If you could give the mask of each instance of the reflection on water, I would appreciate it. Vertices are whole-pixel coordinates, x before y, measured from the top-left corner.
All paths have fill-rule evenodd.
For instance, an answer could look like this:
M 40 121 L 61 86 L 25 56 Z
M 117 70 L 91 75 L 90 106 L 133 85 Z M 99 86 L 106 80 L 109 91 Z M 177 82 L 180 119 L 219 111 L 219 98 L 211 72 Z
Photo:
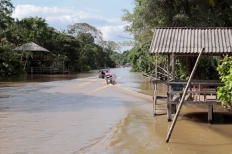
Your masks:
M 59 81 L 76 79 L 92 77 L 98 77 L 98 71 L 100 70 L 92 70 L 88 72 L 87 72 L 68 74 L 36 74 L 30 75 L 30 74 L 22 76 L 12 77 L 8 77 L 0 79 L 0 87 L 11 86 L 18 86 L 27 84 L 31 84 L 43 82 Z M 141 73 L 135 72 L 130 72 L 131 67 L 125 67 L 127 68 L 123 68 L 117 69 L 111 68 L 110 71 L 115 73 L 118 78 L 117 79 L 117 83 L 129 89 L 152 96 L 153 94 L 153 85 L 150 81 L 149 83 L 149 78 L 143 77 Z
M 119 68 L 110 70 L 117 75 L 117 85 L 107 85 L 104 80 L 98 78 L 98 70 L 94 70 L 86 73 L 73 74 L 67 75 L 36 75 L 19 78 L 11 78 L 0 82 L 0 99 L 0 153 L 79 153 L 152 153 L 176 153 L 180 154 L 193 153 L 232 153 L 231 125 L 232 117 L 229 113 L 224 111 L 219 107 L 214 108 L 215 123 L 212 125 L 207 124 L 207 107 L 203 106 L 183 106 L 178 120 L 169 143 L 165 143 L 166 135 L 171 123 L 167 122 L 167 117 L 164 115 L 152 117 L 152 100 L 153 86 L 149 81 L 149 79 L 144 77 L 139 73 L 130 72 L 130 68 Z M 159 93 L 161 94 L 165 93 L 166 87 L 161 85 Z
M 95 75 L 96 77 L 97 70 L 91 70 L 93 71 L 79 73 L 67 74 L 29 74 L 20 76 L 8 77 L 4 77 L 0 79 L 0 86 L 17 86 L 27 84 L 43 82 L 57 81 L 68 80 L 79 78 L 91 77 Z

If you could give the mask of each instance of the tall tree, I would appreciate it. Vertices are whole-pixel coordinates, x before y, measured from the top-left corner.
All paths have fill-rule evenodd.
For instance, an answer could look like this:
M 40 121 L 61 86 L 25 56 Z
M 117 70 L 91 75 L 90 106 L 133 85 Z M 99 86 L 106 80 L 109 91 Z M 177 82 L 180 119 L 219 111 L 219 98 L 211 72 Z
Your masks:
M 43 45 L 45 41 L 46 42 L 48 34 L 48 24 L 47 24 L 45 19 L 37 17 L 28 17 L 30 18 L 25 18 L 23 19 L 19 22 L 21 30 L 21 35 L 22 39 L 26 42 L 28 42 L 32 41 L 41 45 Z
M 23 64 L 18 60 L 19 58 L 18 54 L 16 52 L 12 51 L 12 47 L 14 47 L 12 39 L 14 34 L 14 29 L 17 28 L 15 25 L 14 19 L 11 16 L 12 13 L 14 9 L 14 7 L 10 0 L 0 0 L 0 77 L 12 75 L 15 75 L 24 73 L 23 68 Z

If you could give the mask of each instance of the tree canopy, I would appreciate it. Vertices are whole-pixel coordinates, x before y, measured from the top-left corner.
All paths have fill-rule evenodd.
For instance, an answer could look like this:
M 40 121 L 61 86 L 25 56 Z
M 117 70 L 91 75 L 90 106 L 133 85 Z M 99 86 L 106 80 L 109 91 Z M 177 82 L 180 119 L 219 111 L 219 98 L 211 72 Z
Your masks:
M 148 52 L 152 38 L 153 34 L 152 29 L 156 27 L 228 27 L 232 26 L 232 1 L 228 0 L 151 0 L 134 0 L 134 7 L 133 12 L 127 11 L 129 10 L 124 10 L 124 15 L 121 19 L 128 22 L 128 26 L 125 27 L 125 30 L 133 35 L 135 39 L 135 48 L 130 51 L 129 55 L 132 57 L 133 69 L 137 71 L 150 72 L 152 75 L 152 70 L 150 70 L 154 65 L 154 60 L 148 56 L 141 56 L 142 53 Z M 202 76 L 196 76 L 196 78 L 218 78 L 216 68 L 219 62 L 221 57 L 209 58 L 211 57 L 204 57 L 201 61 L 197 71 L 198 72 L 202 69 L 207 69 L 211 70 L 211 73 L 205 72 L 201 72 Z M 177 78 L 186 78 L 190 73 L 194 65 L 196 58 L 192 57 L 179 57 L 177 60 Z M 148 65 L 144 68 L 142 66 L 146 63 Z M 148 47 L 144 48 L 147 43 Z M 161 65 L 161 61 L 159 61 L 159 65 Z M 158 59 L 162 59 L 160 56 Z
M 115 68 L 117 59 L 112 60 L 111 56 L 115 51 L 119 49 L 119 44 L 112 41 L 104 41 L 102 32 L 95 27 L 90 25 L 87 23 L 76 23 L 67 26 L 67 29 L 59 31 L 47 24 L 46 20 L 40 17 L 27 17 L 20 20 L 11 18 L 14 7 L 10 0 L 0 0 L 0 46 L 0 62 L 1 60 L 0 69 L 0 77 L 4 76 L 24 74 L 28 68 L 41 66 L 48 67 L 54 67 L 60 69 L 69 69 L 71 72 L 88 70 L 106 66 Z M 18 46 L 29 42 L 34 42 L 49 50 L 51 52 L 45 56 L 50 57 L 41 64 L 41 61 L 35 61 L 34 58 L 41 57 L 41 53 L 31 52 L 16 52 L 11 50 Z

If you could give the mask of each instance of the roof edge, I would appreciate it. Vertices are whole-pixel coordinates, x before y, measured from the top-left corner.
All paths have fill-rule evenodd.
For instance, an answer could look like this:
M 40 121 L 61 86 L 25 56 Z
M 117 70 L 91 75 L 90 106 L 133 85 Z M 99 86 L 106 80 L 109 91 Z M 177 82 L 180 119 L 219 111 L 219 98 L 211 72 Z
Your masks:
M 151 28 L 155 30 L 156 29 L 232 29 L 232 27 L 153 27 L 155 28 Z

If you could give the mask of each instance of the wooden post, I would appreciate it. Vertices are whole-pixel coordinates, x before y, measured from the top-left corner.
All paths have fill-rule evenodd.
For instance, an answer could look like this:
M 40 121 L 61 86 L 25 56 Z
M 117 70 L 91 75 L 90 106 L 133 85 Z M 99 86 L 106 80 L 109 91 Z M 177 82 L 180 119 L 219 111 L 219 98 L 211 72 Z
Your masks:
M 156 52 L 156 62 L 155 73 L 155 77 L 157 80 L 158 76 L 158 71 L 157 73 L 158 69 L 157 66 L 158 68 L 158 54 Z
M 172 55 L 172 80 L 175 80 L 175 56 L 173 52 Z
M 202 53 L 203 52 L 205 48 L 202 48 L 201 52 L 199 54 L 196 62 L 190 76 L 185 89 L 179 105 L 173 121 L 167 136 L 166 141 L 167 142 L 169 142 L 170 137 L 176 122 L 181 108 L 184 101 L 185 97 L 187 93 L 187 91 L 191 81 L 194 74 L 200 58 Z
M 211 125 L 213 122 L 213 105 L 208 105 L 208 121 Z
M 154 90 L 153 103 L 153 114 L 154 118 L 156 114 L 156 110 L 157 98 L 157 93 L 156 95 L 157 91 L 157 83 L 154 82 Z
M 170 103 L 171 99 L 171 95 L 168 95 L 167 100 L 167 116 L 168 122 L 172 121 L 172 107 Z M 170 67 L 170 54 L 168 54 L 168 60 L 167 75 L 167 82 L 169 82 L 169 78 L 170 74 L 169 75 Z M 167 91 L 170 91 L 170 86 L 167 86 Z
M 153 101 L 153 115 L 155 118 L 156 112 L 157 98 L 157 93 L 156 95 L 157 91 L 157 82 L 155 81 L 153 82 L 154 86 L 154 90 Z M 156 58 L 156 62 L 155 71 L 155 80 L 159 79 L 158 78 L 158 71 L 157 73 L 158 69 L 157 70 L 158 62 L 158 56 L 157 58 L 158 54 L 156 52 L 156 56 L 155 54 Z
M 175 55 L 176 54 L 172 53 L 172 80 L 175 80 Z M 176 104 L 172 104 L 171 107 L 171 111 L 172 109 L 171 113 L 174 114 L 176 113 Z
M 175 114 L 176 112 L 176 104 L 171 104 L 171 110 L 172 108 L 171 113 L 171 114 Z

